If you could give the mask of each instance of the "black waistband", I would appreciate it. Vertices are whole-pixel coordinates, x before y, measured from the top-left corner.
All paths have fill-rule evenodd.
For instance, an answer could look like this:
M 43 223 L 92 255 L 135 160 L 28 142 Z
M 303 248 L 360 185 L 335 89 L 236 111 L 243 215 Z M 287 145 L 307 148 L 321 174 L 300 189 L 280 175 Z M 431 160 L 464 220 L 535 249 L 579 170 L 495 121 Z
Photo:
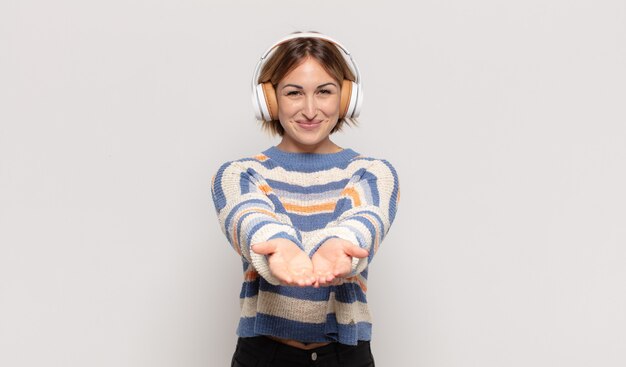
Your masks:
M 343 359 L 354 359 L 353 355 L 361 355 L 368 358 L 371 354 L 369 341 L 359 341 L 357 346 L 348 345 L 335 342 L 316 348 L 305 350 L 282 343 L 264 336 L 239 338 L 237 344 L 237 350 L 254 358 L 258 361 L 268 361 L 277 360 L 299 362 L 311 361 L 313 353 L 318 362 L 330 359 L 335 359 L 339 361 Z

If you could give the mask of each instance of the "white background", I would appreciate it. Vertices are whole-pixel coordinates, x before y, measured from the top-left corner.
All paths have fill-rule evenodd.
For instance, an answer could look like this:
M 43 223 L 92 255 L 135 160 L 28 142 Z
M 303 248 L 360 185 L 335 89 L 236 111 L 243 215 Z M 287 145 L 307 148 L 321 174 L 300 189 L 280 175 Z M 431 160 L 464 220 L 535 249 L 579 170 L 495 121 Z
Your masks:
M 360 125 L 333 136 L 339 145 L 392 162 L 400 175 L 401 195 L 397 218 L 371 267 L 368 297 L 374 317 L 373 350 L 378 366 L 468 367 L 585 366 L 626 366 L 626 2 L 603 0 L 461 1 L 385 1 L 373 6 L 363 1 L 69 1 L 4 0 L 0 4 L 0 366 L 126 366 L 130 367 L 227 366 L 234 351 L 241 264 L 220 230 L 210 195 L 210 178 L 222 162 L 260 152 L 279 141 L 263 133 L 251 114 L 250 81 L 256 61 L 271 43 L 290 32 L 316 30 L 339 40 L 352 52 L 362 71 L 365 97 Z

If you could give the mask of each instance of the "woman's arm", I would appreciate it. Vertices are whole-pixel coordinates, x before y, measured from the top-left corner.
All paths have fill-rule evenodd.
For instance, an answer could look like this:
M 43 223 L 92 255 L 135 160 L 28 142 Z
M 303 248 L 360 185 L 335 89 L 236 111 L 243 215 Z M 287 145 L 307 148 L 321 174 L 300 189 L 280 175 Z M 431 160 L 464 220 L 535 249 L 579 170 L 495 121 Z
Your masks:
M 247 262 L 252 264 L 256 271 L 269 282 L 277 286 L 280 282 L 270 271 L 267 256 L 251 251 L 251 245 L 277 238 L 287 239 L 296 244 L 299 248 L 303 249 L 301 234 L 292 224 L 277 196 L 272 191 L 270 187 L 260 175 L 251 168 L 247 168 L 239 162 L 231 161 L 223 164 L 212 178 L 211 187 L 212 196 L 221 229 L 231 245 Z
M 309 254 L 313 259 L 314 268 L 318 262 L 315 257 L 318 252 L 328 254 L 337 250 L 321 251 L 322 246 L 340 246 L 340 241 L 327 241 L 332 238 L 340 238 L 370 252 L 366 257 L 359 258 L 348 253 L 352 260 L 351 272 L 344 277 L 349 277 L 357 275 L 365 269 L 372 259 L 390 228 L 395 218 L 400 195 L 398 174 L 393 166 L 387 160 L 374 160 L 372 164 L 358 176 L 353 177 L 342 191 L 333 215 L 334 220 L 329 223 L 326 227 L 311 238 L 313 251 Z

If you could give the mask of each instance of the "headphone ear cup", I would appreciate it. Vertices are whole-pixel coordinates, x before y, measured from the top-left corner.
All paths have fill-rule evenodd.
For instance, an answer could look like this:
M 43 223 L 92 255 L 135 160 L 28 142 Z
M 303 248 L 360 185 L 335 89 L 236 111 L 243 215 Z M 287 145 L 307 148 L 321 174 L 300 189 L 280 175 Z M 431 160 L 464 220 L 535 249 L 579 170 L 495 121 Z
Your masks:
M 340 118 L 355 118 L 359 116 L 360 110 L 361 101 L 362 97 L 360 91 L 360 86 L 356 83 L 352 81 L 344 79 L 342 83 L 341 95 L 340 108 Z
M 270 121 L 274 120 L 278 118 L 278 106 L 275 92 L 271 82 L 264 82 L 256 85 L 253 95 L 253 107 L 257 120 Z
M 262 85 L 263 84 L 255 84 L 254 88 L 252 101 L 256 119 L 259 120 L 267 121 L 269 114 L 268 108 L 265 102 L 266 99 Z
M 361 85 L 354 82 L 352 82 L 353 87 L 352 90 L 352 95 L 350 103 L 350 107 L 349 110 L 351 118 L 358 118 L 360 114 L 361 110 L 361 106 L 363 101 L 363 94 Z
M 339 117 L 340 119 L 345 117 L 348 111 L 349 106 L 352 93 L 352 88 L 353 86 L 351 81 L 344 79 L 342 83 L 340 99 L 340 113 Z
M 267 107 L 269 120 L 265 120 L 267 121 L 278 120 L 278 105 L 275 90 L 271 82 L 265 82 L 261 84 L 264 93 L 265 103 Z

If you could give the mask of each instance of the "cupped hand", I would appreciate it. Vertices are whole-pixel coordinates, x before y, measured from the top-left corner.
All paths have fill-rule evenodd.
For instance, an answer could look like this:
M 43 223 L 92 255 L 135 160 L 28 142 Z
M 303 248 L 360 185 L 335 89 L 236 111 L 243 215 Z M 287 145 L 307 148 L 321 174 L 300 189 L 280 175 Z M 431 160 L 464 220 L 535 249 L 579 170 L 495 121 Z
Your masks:
M 303 251 L 293 242 L 284 238 L 276 238 L 271 240 L 254 244 L 251 248 L 255 253 L 263 255 L 268 255 L 268 262 L 271 273 L 284 285 L 307 286 L 313 285 L 316 280 L 313 274 L 313 265 L 311 260 L 307 254 Z
M 352 268 L 352 258 L 366 258 L 370 253 L 349 241 L 334 237 L 327 240 L 318 248 L 312 258 L 313 272 L 316 277 L 316 282 L 312 285 L 315 287 L 330 285 L 340 284 L 341 280 L 351 272 Z

